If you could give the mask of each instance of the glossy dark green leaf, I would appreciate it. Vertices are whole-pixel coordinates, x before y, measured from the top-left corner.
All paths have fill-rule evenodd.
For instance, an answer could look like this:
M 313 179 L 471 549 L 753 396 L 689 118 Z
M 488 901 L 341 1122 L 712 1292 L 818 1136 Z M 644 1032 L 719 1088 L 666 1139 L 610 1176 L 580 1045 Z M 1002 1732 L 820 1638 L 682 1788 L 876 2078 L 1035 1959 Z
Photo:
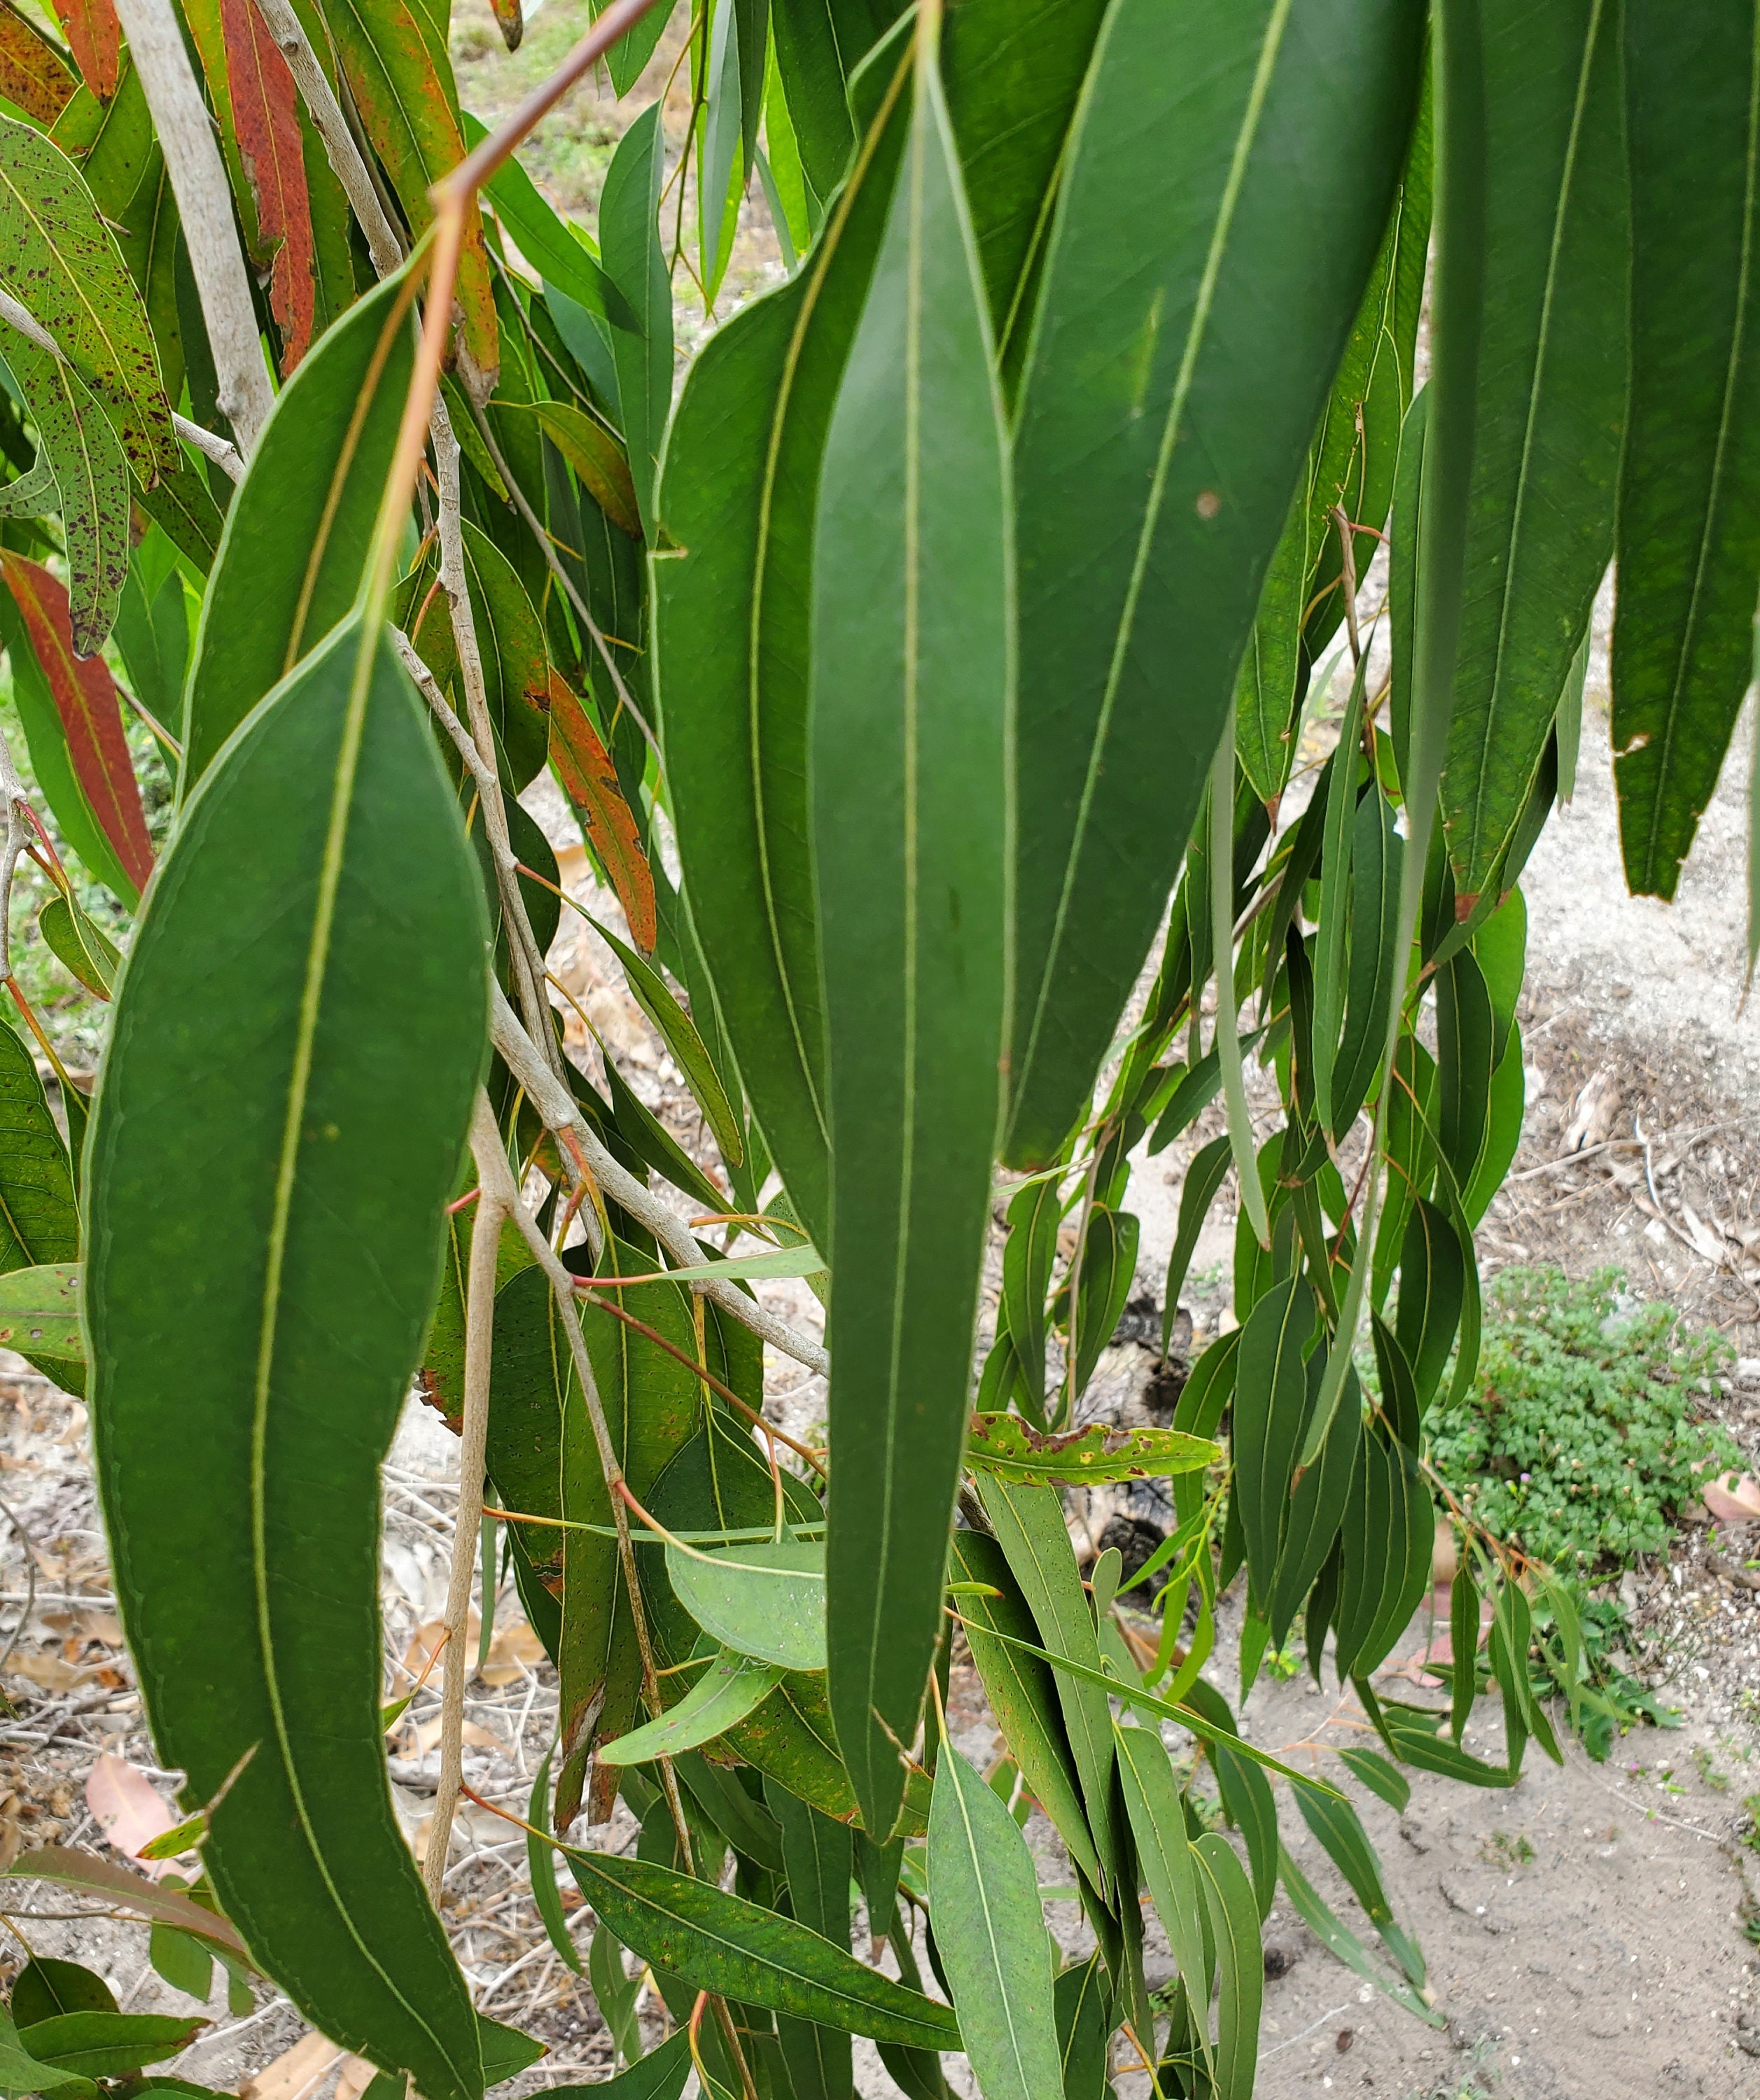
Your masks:
M 1409 1448 L 1371 1420 L 1361 1437 L 1343 1529 L 1343 1566 L 1336 1630 L 1336 1657 L 1339 1677 L 1365 1676 L 1383 1660 L 1412 1617 L 1427 1582 L 1434 1541 L 1434 1520 L 1430 1496 Z
M 1331 1551 L 1345 1509 L 1362 1427 L 1360 1392 L 1354 1372 L 1346 1383 L 1340 1405 L 1317 1460 L 1304 1468 L 1290 1501 L 1269 1615 L 1273 1641 L 1281 1649 L 1297 1613 Z
M 1061 1208 L 1054 1177 L 1030 1183 L 1012 1198 L 1008 1210 L 1009 1235 L 1004 1251 L 1000 1320 L 1005 1325 L 1033 1405 L 1041 1410 L 1044 1401 L 1045 1299 L 1054 1262 Z
M 1184 1132 L 1215 1096 L 1222 1083 L 1220 1063 L 1213 1050 L 1191 1065 L 1180 1068 L 1181 1075 L 1153 1124 L 1145 1149 L 1152 1157 Z
M 1198 1838 L 1191 1848 L 1216 1951 L 1220 1983 L 1215 2090 L 1219 2100 L 1250 2100 L 1255 2081 L 1264 1982 L 1259 1913 L 1246 1875 L 1233 1849 L 1219 1833 L 1210 1832 Z
M 1238 1724 L 1224 1697 L 1201 1675 L 1193 1683 L 1188 1696 L 1189 1705 L 1211 1724 L 1213 1732 L 1206 1743 L 1206 1753 L 1216 1775 L 1224 1811 L 1230 1823 L 1242 1833 L 1248 1856 L 1255 1903 L 1261 1921 L 1268 1916 L 1275 1891 L 1277 1819 L 1274 1796 L 1262 1769 L 1229 1745 L 1238 1738 Z M 1255 1660 L 1250 1673 L 1243 1662 L 1243 1702 L 1258 1672 Z
M 1091 1209 L 1083 1240 L 1074 1318 L 1074 1368 L 1070 1400 L 1084 1392 L 1102 1350 L 1109 1343 L 1134 1282 L 1140 1225 L 1137 1217 L 1097 1202 Z
M 854 2033 L 933 2049 L 959 2048 L 959 2032 L 951 2010 L 884 1977 L 800 1924 L 712 1886 L 651 1863 L 568 1847 L 565 1854 L 584 1898 L 641 1959 L 672 1972 L 695 1988 Z
M 212 1814 L 204 1861 L 223 1907 L 311 2022 L 344 2045 L 410 2070 L 434 2100 L 477 2100 L 483 2075 L 470 1998 L 394 1816 L 384 1777 L 378 1610 L 379 1465 L 389 1445 L 436 1293 L 443 1206 L 454 1191 L 487 1027 L 482 893 L 419 702 L 386 651 L 368 644 L 358 620 L 346 623 L 258 714 L 188 808 L 132 949 L 90 1135 L 92 1219 L 85 1282 L 98 1471 L 126 1626 L 159 1753 L 186 1771 L 192 1802 L 232 1786 Z M 218 1176 L 189 1122 L 223 1113 L 230 1171 Z M 198 1447 L 210 1494 L 192 1501 L 183 1469 Z M 214 1497 L 239 1520 L 214 1526 Z
M 850 1776 L 871 1831 L 882 1832 L 904 1785 L 895 1744 L 914 1736 L 940 1617 L 942 1572 L 958 1470 L 998 1113 L 1005 990 L 1007 830 L 1014 649 L 1007 462 L 981 289 L 927 19 L 920 17 L 910 126 L 902 171 L 825 443 L 814 552 L 811 761 L 831 1140 L 831 1327 L 838 1338 L 829 1394 L 830 1436 L 840 1454 L 831 1489 L 827 1573 L 831 1703 Z
M 1503 0 L 1483 7 L 1487 155 L 1487 266 L 1460 654 L 1444 792 L 1444 818 L 1460 909 L 1489 889 L 1527 798 L 1563 685 L 1612 546 L 1615 499 L 1627 385 L 1627 298 L 1630 261 L 1618 10 L 1599 0 L 1568 0 L 1537 18 Z
M 959 2013 L 963 2046 L 985 2100 L 1039 2100 L 1062 2090 L 1061 2062 L 1052 2004 L 1052 1967 L 1038 1891 L 1037 1868 L 1024 1837 L 1003 1802 L 944 1737 L 936 1768 L 928 1842 L 928 1875 L 937 1948 Z
M 606 2100 L 679 2100 L 693 2070 L 689 2032 L 682 2027 L 659 2046 L 612 2079 L 576 2085 L 563 2085 L 545 2089 L 560 2100 L 584 2100 L 588 2094 L 604 2096 Z
M 1465 1286 L 1462 1247 L 1447 1216 L 1426 1201 L 1414 1202 L 1401 1251 L 1400 1290 L 1395 1331 L 1412 1372 L 1418 1409 L 1426 1408 L 1443 1379 L 1459 1321 Z
M 673 351 L 670 281 L 661 247 L 657 216 L 665 167 L 657 103 L 637 117 L 622 137 L 607 174 L 598 219 L 604 268 L 637 320 L 637 329 L 615 329 L 611 335 L 624 434 L 640 515 L 649 540 L 654 536 L 655 489 L 659 459 L 673 399 Z
M 1331 1128 L 1337 1137 L 1350 1127 L 1378 1079 L 1386 1040 L 1389 1006 L 1400 984 L 1396 941 L 1403 842 L 1394 830 L 1393 811 L 1380 792 L 1372 789 L 1357 801 L 1351 857 L 1352 883 L 1348 984 L 1343 1032 L 1331 1071 Z
M 594 928 L 621 963 L 631 993 L 663 1038 L 710 1126 L 728 1166 L 739 1167 L 743 1158 L 743 1136 L 725 1087 L 694 1023 L 655 968 L 595 920 Z
M 1377 1751 L 1343 1747 L 1339 1752 L 1340 1760 L 1361 1782 L 1397 1812 L 1403 1815 L 1409 1802 L 1410 1787 L 1402 1773 Z
M 0 1026 L 0 1274 L 19 1269 L 73 1263 L 79 1259 L 81 1237 L 70 1160 L 51 1112 L 31 1052 L 13 1026 Z
M 103 1978 L 77 1962 L 53 1957 L 35 1957 L 30 1960 L 12 1983 L 7 2008 L 14 2022 L 21 2030 L 55 2017 L 77 2012 L 116 2012 L 118 2009 L 112 1992 Z
M 1116 1737 L 1123 1798 L 1135 1839 L 1140 1864 L 1181 1976 L 1201 1999 L 1207 1995 L 1203 1915 L 1180 1790 L 1166 1749 L 1155 1728 L 1119 1727 Z
M 1752 307 L 1760 265 L 1760 201 L 1752 173 L 1760 153 L 1760 98 L 1754 53 L 1760 28 L 1742 9 L 1715 6 L 1683 16 L 1660 0 L 1638 0 L 1624 10 L 1625 123 L 1631 182 L 1631 394 L 1619 494 L 1617 558 L 1624 583 L 1612 642 L 1612 729 L 1625 871 L 1632 890 L 1670 898 L 1718 774 L 1751 673 L 1753 576 L 1760 564 L 1760 434 Z
M 1427 1967 L 1420 1948 L 1395 1919 L 1383 1884 L 1383 1868 L 1354 1808 L 1335 1796 L 1320 1796 L 1301 1786 L 1294 1789 L 1297 1806 L 1305 1822 L 1351 1887 L 1383 1941 L 1417 1989 L 1424 1988 Z
M 461 534 L 466 581 L 482 664 L 487 703 L 515 788 L 524 789 L 542 769 L 547 756 L 549 668 L 544 630 L 516 568 L 488 536 L 466 519 Z
M 1389 1979 L 1373 1961 L 1360 1941 L 1339 1920 L 1302 1873 L 1286 1847 L 1279 1846 L 1280 1875 L 1294 1908 L 1330 1953 L 1405 2010 L 1433 2027 L 1446 2026 L 1446 2016 L 1398 1979 Z
M 818 198 L 830 199 L 845 174 L 853 145 L 863 125 L 856 77 L 864 57 L 887 29 L 898 10 L 888 0 L 775 0 L 771 15 L 783 90 L 805 175 Z M 852 101 L 858 104 L 852 124 Z
M 1294 729 L 1301 666 L 1301 633 L 1310 563 L 1307 491 L 1299 488 L 1267 570 L 1256 615 L 1237 675 L 1235 699 L 1237 756 L 1242 776 L 1261 801 L 1273 807 L 1286 783 L 1295 754 Z
M 1058 1972 L 1054 1983 L 1054 2011 L 1062 2064 L 1064 2100 L 1108 2100 L 1108 2048 L 1113 2021 L 1109 1978 L 1103 1958 L 1097 1952 L 1084 1962 L 1074 1963 Z
M 185 701 L 180 792 L 186 798 L 227 739 L 256 705 L 342 617 L 355 599 L 374 520 L 381 504 L 411 366 L 411 321 L 399 308 L 402 286 L 393 280 L 360 302 L 342 323 L 323 337 L 280 395 L 228 510 L 220 551 L 203 608 Z
M 1028 1788 L 1091 1882 L 1102 1879 L 1100 1861 L 1081 1804 L 1080 1783 L 1069 1742 L 1054 1676 L 1048 1664 L 989 1635 L 993 1627 L 1038 1645 L 1040 1630 L 999 1543 L 981 1533 L 962 1529 L 954 1533 L 952 1564 L 964 1581 L 983 1584 L 999 1595 L 962 1595 L 958 1604 L 972 1655 L 1003 1736 Z
M 826 1816 L 772 1781 L 765 1789 L 766 1801 L 779 1826 L 790 1907 L 796 1920 L 839 1948 L 849 1946 L 852 1837 L 847 1826 Z M 840 2032 L 778 2015 L 778 2039 L 797 2100 L 854 2100 L 849 2038 Z
M 828 1193 L 823 1009 L 811 864 L 806 742 L 810 637 L 801 611 L 811 599 L 815 506 L 827 430 L 884 228 L 907 105 L 893 62 L 876 124 L 815 248 L 787 285 L 748 307 L 713 336 L 692 368 L 677 409 L 659 502 L 664 532 L 681 553 L 655 565 L 657 678 L 668 770 L 690 908 L 747 1093 L 798 1215 L 818 1245 L 827 1244 Z M 787 10 L 777 10 L 779 45 L 786 35 Z
M 1415 105 L 1423 18 L 1390 0 L 1337 0 L 1299 12 L 1266 0 L 1228 9 L 1132 0 L 1109 11 L 1070 140 L 1017 432 L 1022 671 L 1011 1113 L 1005 1157 L 1037 1165 L 1053 1157 L 1078 1116 L 1163 907 L 1233 692 L 1268 567 L 1386 223 Z M 1341 75 L 1353 83 L 1343 105 L 1326 83 Z
M 1031 315 L 1031 293 L 1044 258 L 1061 165 L 1082 85 L 1105 10 L 1103 0 L 1056 0 L 1048 7 L 1031 0 L 965 0 L 946 18 L 942 56 L 950 112 L 972 203 L 973 228 L 1000 355 L 1005 364 L 1018 368 Z
M 590 247 L 558 216 L 517 159 L 509 158 L 491 176 L 484 188 L 490 203 L 518 241 L 520 253 L 549 285 L 554 285 L 578 304 L 622 327 L 634 325 L 634 315 L 598 262 Z M 474 148 L 489 135 L 486 127 L 468 111 L 462 112 L 463 131 L 467 144 Z M 659 10 L 654 16 L 664 27 L 664 10 Z
M 1209 1211 L 1231 1163 L 1229 1140 L 1226 1134 L 1207 1143 L 1189 1163 L 1182 1186 L 1178 1229 L 1170 1257 L 1164 1294 L 1162 1349 L 1166 1353 L 1180 1292 Z
M 1304 1352 L 1314 1333 L 1317 1315 L 1313 1290 L 1301 1277 L 1275 1286 L 1256 1303 L 1243 1326 L 1236 1372 L 1233 1445 L 1236 1485 L 1253 1595 L 1268 1602 L 1272 1597 L 1295 1462 L 1309 1396 Z
M 577 1976 L 582 1972 L 581 1961 L 568 1930 L 555 1879 L 549 1843 L 529 1831 L 527 1838 L 527 1862 L 534 1903 L 554 1951 Z M 550 1815 L 550 1771 L 555 1748 L 554 1745 L 546 1752 L 536 1776 L 526 1817 L 534 1832 L 549 1829 Z
M 1017 1485 L 995 1476 L 979 1476 L 978 1490 L 985 1511 L 1047 1651 L 1099 1676 L 1102 1666 L 1093 1620 L 1065 1524 L 1060 1493 L 1051 1487 Z M 1094 1683 L 1060 1670 L 1056 1686 L 1105 1890 L 1109 1886 L 1117 1864 L 1113 1815 L 1114 1727 L 1105 1695 Z M 992 1633 L 999 1637 L 1008 1630 L 992 1621 Z
M 1458 952 L 1436 974 L 1438 1103 L 1436 1124 L 1442 1155 L 1461 1185 L 1469 1182 L 1486 1139 L 1495 1043 L 1495 1022 L 1484 976 L 1470 952 Z
M 46 944 L 82 985 L 99 997 L 108 1000 L 121 958 L 116 946 L 73 898 L 58 893 L 49 899 L 38 915 L 38 929 Z
M 1525 1108 L 1525 1076 L 1520 1030 L 1512 1030 L 1505 1054 L 1493 1072 L 1489 1089 L 1485 1144 L 1471 1181 L 1461 1190 L 1461 1207 L 1469 1226 L 1477 1224 L 1505 1180 L 1520 1144 Z
M 65 2075 L 90 2078 L 115 2078 L 180 2054 L 208 2023 L 205 2018 L 159 2014 L 124 2014 L 112 2010 L 71 2010 L 46 2018 L 20 2030 L 19 2040 L 37 2062 Z

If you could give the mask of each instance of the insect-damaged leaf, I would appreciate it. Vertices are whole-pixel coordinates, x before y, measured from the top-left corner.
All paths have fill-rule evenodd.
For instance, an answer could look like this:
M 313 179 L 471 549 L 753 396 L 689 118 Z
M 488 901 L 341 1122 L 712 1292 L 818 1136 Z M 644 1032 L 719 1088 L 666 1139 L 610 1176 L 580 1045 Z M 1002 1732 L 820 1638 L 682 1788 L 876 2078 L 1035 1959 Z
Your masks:
M 884 1830 L 903 1792 L 896 1743 L 913 1737 L 939 1621 L 942 1560 L 959 1463 L 996 1117 L 1004 990 L 1007 780 L 1013 666 L 1007 471 L 988 322 L 927 18 L 920 18 L 909 138 L 878 259 L 826 442 L 816 539 L 811 756 L 832 1144 L 831 1435 L 840 1454 L 831 1489 L 827 1567 L 831 1701 L 846 1760 L 870 1829 Z
M 0 10 L 0 94 L 45 127 L 51 126 L 74 92 L 78 83 L 57 47 L 19 10 L 8 1 Z
M 123 449 L 98 401 L 69 364 L 19 337 L 6 344 L 7 359 L 28 402 L 41 439 L 40 464 L 46 464 L 54 479 L 54 503 L 60 509 L 65 535 L 71 643 L 81 658 L 94 656 L 110 632 L 129 567 L 130 478 Z
M 137 478 L 149 485 L 159 470 L 174 470 L 180 460 L 146 311 L 117 245 L 77 169 L 56 145 L 28 124 L 0 116 L 0 279 L 50 334 L 105 405 Z
M 13 1270 L 0 1276 L 0 1344 L 25 1354 L 83 1361 L 85 1352 L 79 1318 L 79 1268 L 77 1264 L 54 1263 Z
M 60 717 L 73 774 L 104 836 L 136 893 L 143 888 L 153 867 L 153 854 L 126 743 L 114 682 L 101 657 L 81 658 L 75 655 L 67 591 L 46 568 L 8 550 L 0 550 L 0 569 L 18 607 Z
M 614 763 L 581 701 L 553 670 L 549 686 L 549 745 L 551 765 L 582 823 L 624 910 L 633 941 L 644 955 L 652 954 L 658 931 L 654 882 L 637 822 L 625 800 Z
M 1423 12 L 1392 0 L 1330 0 L 1300 10 L 1270 0 L 1217 10 L 1197 0 L 1126 0 L 1109 11 L 1073 131 L 1015 437 L 1021 612 L 1015 984 L 1007 1159 L 1034 1166 L 1052 1158 L 1078 1116 L 1158 920 L 1217 743 L 1269 561 L 1383 232 L 1415 106 Z
M 1163 1477 L 1198 1470 L 1221 1461 L 1221 1448 L 1211 1440 L 1174 1430 L 1115 1427 L 1101 1423 L 1059 1435 L 1042 1434 L 1016 1414 L 973 1415 L 965 1456 L 967 1463 L 981 1471 L 1027 1484 L 1057 1485 Z
M 454 1190 L 487 1025 L 482 889 L 419 704 L 387 651 L 355 620 L 279 689 L 192 801 L 132 950 L 91 1132 L 92 1207 L 86 1282 L 98 1467 L 125 1623 L 158 1747 L 186 1771 L 192 1802 L 215 1796 L 203 1859 L 221 1903 L 312 2024 L 449 2100 L 478 2100 L 483 2084 L 475 2014 L 394 1816 L 384 1777 L 378 1611 L 379 1466 L 390 1442 L 434 1297 L 443 1205 Z M 199 1447 L 208 1488 L 238 1519 L 215 1526 L 210 1498 L 187 1493 L 187 1453 Z M 230 1171 L 214 1174 L 209 1134 L 223 1128 Z
M 410 368 L 411 341 L 399 280 L 388 280 L 328 333 L 278 398 L 228 511 L 218 562 L 205 602 L 186 698 L 180 792 L 187 797 L 228 736 L 261 699 L 346 611 L 354 601 L 389 466 Z

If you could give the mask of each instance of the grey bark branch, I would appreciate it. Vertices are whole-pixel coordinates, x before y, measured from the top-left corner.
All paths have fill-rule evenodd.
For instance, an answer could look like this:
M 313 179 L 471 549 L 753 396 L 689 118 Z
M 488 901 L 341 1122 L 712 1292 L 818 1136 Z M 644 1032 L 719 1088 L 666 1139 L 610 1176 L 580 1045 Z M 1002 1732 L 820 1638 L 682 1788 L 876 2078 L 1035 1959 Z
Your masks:
M 624 1478 L 620 1458 L 611 1438 L 580 1322 L 572 1277 L 525 1207 L 506 1160 L 487 1096 L 479 1091 L 471 1143 L 479 1175 L 479 1211 L 493 1202 L 498 1216 L 510 1216 L 549 1282 L 592 1428 L 617 1533 L 619 1556 L 642 1664 L 644 1701 L 656 1718 L 663 1710 L 655 1664 L 629 1532 L 628 1508 L 619 1489 Z M 675 1831 L 686 1871 L 695 1873 L 690 1831 L 670 1758 L 660 1759 L 661 1768 Z
M 174 412 L 172 420 L 178 436 L 217 462 L 235 483 L 243 476 L 244 463 L 236 448 L 227 439 Z M 0 318 L 37 346 L 63 362 L 68 361 L 56 340 L 20 302 L 3 290 L 0 290 Z
M 681 1266 L 699 1266 L 704 1257 L 687 1224 L 612 1158 L 579 1113 L 564 1084 L 547 1070 L 498 986 L 491 984 L 491 1039 L 549 1128 L 558 1134 L 568 1131 L 602 1190 L 654 1234 Z M 710 1279 L 693 1286 L 775 1348 L 823 1375 L 829 1373 L 830 1357 L 823 1348 L 763 1310 L 730 1282 Z
M 492 1348 L 496 1256 L 511 1180 L 492 1117 L 485 1133 L 481 1106 L 470 1133 L 482 1190 L 473 1227 L 468 1276 L 460 1488 L 443 1618 L 444 1644 L 439 1782 L 422 1862 L 423 1880 L 430 1899 L 438 1910 L 461 1786 L 465 1683 L 470 1672 L 466 1632 L 481 1521 Z M 505 1171 L 500 1178 L 486 1162 L 490 1153 Z
M 382 279 L 401 267 L 404 252 L 329 79 L 289 0 L 255 0 L 258 10 L 288 64 L 307 110 L 325 147 L 327 156 L 365 236 L 375 271 Z
M 117 0 L 117 11 L 152 115 L 177 203 L 217 373 L 218 400 L 247 458 L 273 405 L 273 395 L 234 218 L 231 192 L 212 125 L 169 0 Z

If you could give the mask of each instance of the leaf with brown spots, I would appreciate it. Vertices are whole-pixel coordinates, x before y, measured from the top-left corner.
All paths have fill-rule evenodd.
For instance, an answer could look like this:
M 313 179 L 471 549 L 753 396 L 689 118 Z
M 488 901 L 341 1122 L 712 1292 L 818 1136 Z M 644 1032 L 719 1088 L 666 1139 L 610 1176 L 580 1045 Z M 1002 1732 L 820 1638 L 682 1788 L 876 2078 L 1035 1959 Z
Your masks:
M 54 0 L 55 11 L 64 29 L 83 82 L 100 100 L 108 100 L 116 91 L 120 72 L 121 29 L 112 0 Z
M 67 592 L 46 569 L 7 549 L 0 549 L 0 569 L 23 616 L 34 651 L 48 682 L 66 738 L 73 770 L 103 832 L 137 889 L 143 889 L 152 870 L 154 857 L 129 755 L 114 682 L 100 656 L 82 660 L 74 652 Z
M 286 61 L 252 0 L 220 0 L 219 11 L 240 156 L 254 195 L 261 240 L 271 249 L 271 307 L 282 333 L 284 376 L 291 373 L 312 340 L 315 308 L 314 240 L 295 84 Z
M 321 10 L 369 141 L 383 165 L 412 232 L 419 237 L 434 218 L 429 188 L 461 161 L 465 148 L 443 10 L 431 11 L 420 0 L 321 0 Z M 454 295 L 464 315 L 462 351 L 474 373 L 470 391 L 485 399 L 499 366 L 498 329 L 487 256 L 479 214 L 474 204 L 469 212 Z
M 1222 1460 L 1221 1447 L 1209 1440 L 1175 1430 L 1119 1427 L 1100 1423 L 1062 1434 L 1043 1434 L 1014 1414 L 974 1414 L 965 1455 L 966 1462 L 981 1471 L 1017 1483 L 1041 1485 L 1161 1477 L 1197 1471 Z
M 654 882 L 635 818 L 620 789 L 614 763 L 580 701 L 553 668 L 549 680 L 549 755 L 552 766 L 580 818 L 624 909 L 633 940 L 645 955 L 652 953 L 658 933 Z
M 67 363 L 20 339 L 7 345 L 7 361 L 24 393 L 38 433 L 41 454 L 53 474 L 64 523 L 70 584 L 71 646 L 79 658 L 94 657 L 108 634 L 130 567 L 130 481 L 126 461 L 115 433 L 92 394 Z
M 0 94 L 43 126 L 51 124 L 75 90 L 77 81 L 62 54 L 10 0 L 0 0 Z
M 174 470 L 180 457 L 143 304 L 117 245 L 79 173 L 60 148 L 27 123 L 0 117 L 0 279 L 48 332 L 104 404 L 137 478 L 149 486 L 161 469 Z

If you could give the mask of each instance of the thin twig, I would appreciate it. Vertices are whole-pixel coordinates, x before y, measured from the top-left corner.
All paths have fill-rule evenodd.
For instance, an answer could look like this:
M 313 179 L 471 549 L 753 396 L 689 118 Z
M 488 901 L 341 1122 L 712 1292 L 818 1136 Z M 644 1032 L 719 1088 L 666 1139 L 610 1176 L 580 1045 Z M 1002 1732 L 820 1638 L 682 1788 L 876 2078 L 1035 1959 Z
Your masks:
M 218 402 L 248 458 L 275 400 L 236 230 L 230 188 L 210 116 L 192 68 L 175 11 L 161 0 L 117 0 L 117 11 L 152 117 L 178 206 L 216 371 Z
M 698 1266 L 701 1251 L 686 1224 L 615 1160 L 581 1118 L 567 1088 L 545 1066 L 497 985 L 491 984 L 491 1039 L 545 1123 L 559 1138 L 578 1147 L 584 1163 L 607 1196 L 626 1210 L 663 1244 L 681 1266 Z M 825 1349 L 768 1313 L 728 1281 L 707 1278 L 692 1286 L 783 1353 L 822 1374 L 828 1374 L 831 1358 Z

